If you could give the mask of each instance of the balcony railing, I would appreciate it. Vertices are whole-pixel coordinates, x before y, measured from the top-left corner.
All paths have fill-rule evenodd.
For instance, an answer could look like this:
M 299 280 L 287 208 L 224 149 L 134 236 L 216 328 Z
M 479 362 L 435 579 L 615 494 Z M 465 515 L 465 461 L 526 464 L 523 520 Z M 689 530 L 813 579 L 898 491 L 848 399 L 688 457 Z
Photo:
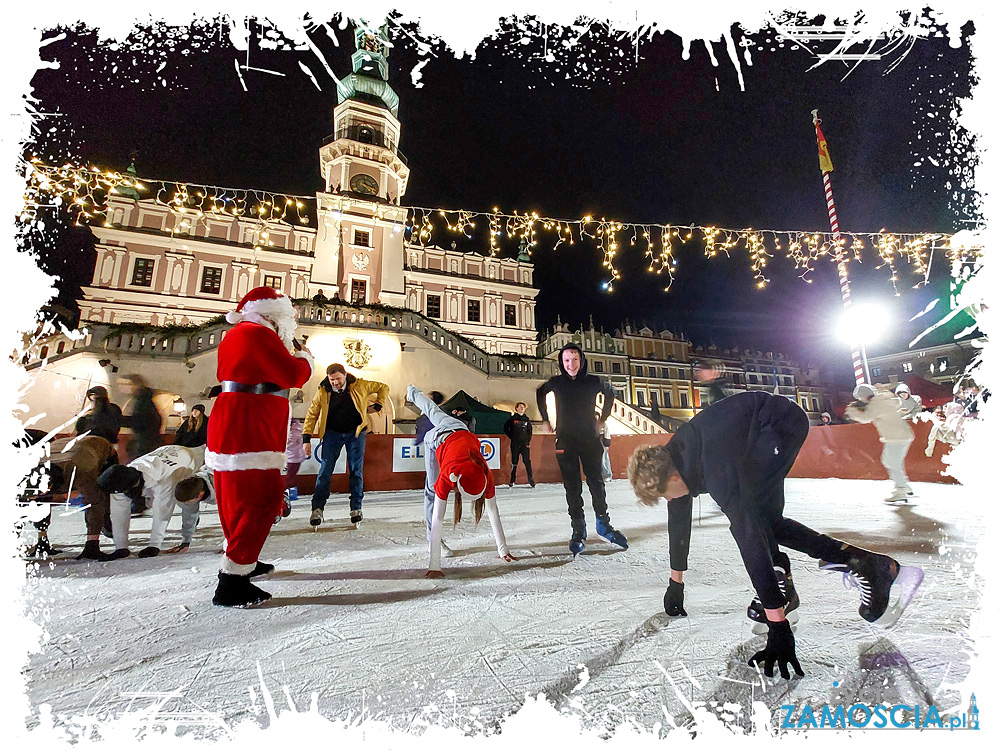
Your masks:
M 354 125 L 343 128 L 325 138 L 322 145 L 325 145 L 339 139 L 346 139 L 369 145 L 377 146 L 389 150 L 398 157 L 403 164 L 407 164 L 407 160 L 396 144 L 391 141 L 380 131 L 369 126 Z

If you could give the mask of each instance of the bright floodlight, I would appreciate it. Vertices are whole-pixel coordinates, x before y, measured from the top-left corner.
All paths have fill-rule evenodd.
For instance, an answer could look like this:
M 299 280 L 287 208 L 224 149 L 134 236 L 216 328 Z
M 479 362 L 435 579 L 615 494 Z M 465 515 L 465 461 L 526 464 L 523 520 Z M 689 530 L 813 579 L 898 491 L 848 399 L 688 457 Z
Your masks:
M 875 304 L 853 305 L 846 310 L 840 320 L 837 333 L 841 339 L 850 344 L 869 344 L 879 340 L 886 330 L 889 317 L 885 309 Z

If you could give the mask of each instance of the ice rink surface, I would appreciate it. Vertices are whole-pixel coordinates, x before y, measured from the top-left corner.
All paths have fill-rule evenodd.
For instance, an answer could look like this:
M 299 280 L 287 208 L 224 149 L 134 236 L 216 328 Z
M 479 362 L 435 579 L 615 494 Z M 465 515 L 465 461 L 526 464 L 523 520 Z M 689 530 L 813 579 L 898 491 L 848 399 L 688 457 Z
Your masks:
M 279 713 L 291 704 L 302 711 L 314 701 L 327 718 L 377 717 L 404 729 L 453 720 L 487 729 L 541 692 L 556 706 L 612 728 L 628 717 L 647 728 L 691 722 L 690 704 L 700 701 L 738 723 L 749 725 L 751 700 L 765 701 L 779 722 L 781 704 L 917 703 L 962 713 L 959 690 L 975 653 L 967 631 L 980 594 L 972 565 L 984 515 L 983 502 L 960 485 L 914 484 L 918 496 L 909 508 L 886 505 L 889 482 L 794 479 L 786 482 L 786 515 L 840 539 L 888 554 L 927 573 L 916 599 L 892 630 L 876 629 L 858 617 L 859 594 L 804 555 L 789 550 L 801 603 L 796 639 L 804 679 L 764 679 L 745 661 L 763 645 L 744 615 L 753 593 L 725 518 L 707 495 L 696 501 L 684 618 L 667 618 L 661 604 L 669 573 L 665 503 L 652 509 L 638 505 L 625 479 L 608 483 L 612 523 L 629 538 L 624 552 L 596 537 L 588 501 L 588 547 L 575 561 L 568 553 L 569 522 L 561 485 L 498 488 L 498 504 L 515 563 L 499 561 L 486 518 L 475 530 L 470 510 L 455 531 L 448 511 L 444 538 L 457 554 L 442 560 L 447 578 L 429 581 L 421 492 L 367 493 L 362 526 L 352 529 L 344 497 L 332 497 L 319 533 L 308 527 L 309 498 L 298 500 L 290 517 L 275 525 L 261 557 L 278 569 L 255 582 L 274 596 L 266 605 L 242 611 L 212 606 L 222 536 L 214 507 L 207 507 L 189 552 L 141 560 L 134 557 L 148 540 L 149 517 L 132 520 L 131 559 L 102 563 L 73 560 L 85 540 L 82 513 L 56 506 L 49 539 L 67 552 L 51 563 L 30 564 L 26 598 L 31 616 L 47 631 L 40 652 L 30 655 L 25 674 L 32 711 L 48 703 L 57 722 L 87 717 L 113 717 L 131 708 L 163 702 L 201 732 L 253 718 L 267 725 L 266 694 L 272 695 Z M 165 547 L 176 544 L 181 517 L 174 515 Z

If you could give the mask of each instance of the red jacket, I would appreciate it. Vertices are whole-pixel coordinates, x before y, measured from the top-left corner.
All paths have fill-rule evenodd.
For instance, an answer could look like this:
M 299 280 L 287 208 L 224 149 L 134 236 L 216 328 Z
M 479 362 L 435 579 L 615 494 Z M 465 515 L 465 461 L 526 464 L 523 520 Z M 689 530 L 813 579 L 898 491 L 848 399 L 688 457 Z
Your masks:
M 216 471 L 233 471 L 255 469 L 282 469 L 286 461 L 285 451 L 289 421 L 289 400 L 284 395 L 224 392 L 216 400 L 209 423 L 205 464 Z M 227 332 L 219 346 L 217 376 L 220 382 L 227 380 L 248 384 L 273 383 L 282 389 L 299 388 L 308 380 L 313 369 L 308 356 L 290 354 L 275 331 L 264 325 L 243 321 Z
M 454 489 L 459 478 L 463 478 L 462 485 L 468 492 L 475 492 L 483 487 L 485 475 L 485 490 L 482 496 L 487 499 L 496 496 L 492 473 L 482 456 L 479 438 L 467 430 L 457 430 L 446 438 L 436 451 L 440 472 L 434 487 L 437 498 L 447 499 Z

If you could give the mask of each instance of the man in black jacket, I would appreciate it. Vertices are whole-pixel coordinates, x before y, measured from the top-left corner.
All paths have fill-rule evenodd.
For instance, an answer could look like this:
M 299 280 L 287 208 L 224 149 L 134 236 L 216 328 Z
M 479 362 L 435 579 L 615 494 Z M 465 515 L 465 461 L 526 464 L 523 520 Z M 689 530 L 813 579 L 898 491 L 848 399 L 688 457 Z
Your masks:
M 600 432 L 611 413 L 614 394 L 610 387 L 599 377 L 588 373 L 585 355 L 578 345 L 571 343 L 563 347 L 559 354 L 558 363 L 560 375 L 554 376 L 537 389 L 536 396 L 539 413 L 550 430 L 546 397 L 551 392 L 555 397 L 557 423 L 556 428 L 556 455 L 565 488 L 569 513 L 572 525 L 572 535 L 569 547 L 574 556 L 582 552 L 587 537 L 580 474 L 581 464 L 591 494 L 596 520 L 596 533 L 616 546 L 627 549 L 627 541 L 624 535 L 611 527 L 602 472 L 603 447 L 600 438 Z M 596 416 L 596 396 L 603 393 L 604 400 L 600 418 Z
M 504 424 L 504 432 L 510 440 L 511 458 L 511 473 L 508 487 L 513 487 L 515 482 L 518 459 L 524 464 L 530 486 L 535 487 L 532 471 L 529 446 L 532 434 L 531 420 L 525 415 L 526 403 L 518 402 L 515 406 L 515 412 Z
M 730 520 L 730 527 L 757 595 L 746 612 L 750 619 L 767 626 L 767 647 L 750 658 L 750 665 L 763 662 L 766 676 L 772 676 L 776 661 L 782 677 L 789 678 L 788 663 L 802 676 L 794 647 L 794 639 L 787 616 L 800 604 L 791 581 L 789 557 L 778 549 L 779 544 L 820 560 L 820 569 L 842 572 L 861 589 L 860 616 L 880 626 L 891 626 L 912 598 L 924 575 L 920 568 L 902 566 L 891 557 L 864 550 L 819 533 L 783 516 L 784 500 L 783 483 L 810 429 L 803 409 L 784 397 L 756 391 L 736 394 L 711 405 L 675 432 L 667 446 L 648 446 L 636 450 L 629 462 L 628 475 L 639 500 L 653 506 L 662 497 L 668 499 L 668 526 L 671 579 L 663 602 L 668 615 L 686 615 L 683 606 L 683 571 L 687 569 L 687 554 L 690 540 L 692 497 L 708 491 Z M 890 589 L 897 601 L 890 606 Z

